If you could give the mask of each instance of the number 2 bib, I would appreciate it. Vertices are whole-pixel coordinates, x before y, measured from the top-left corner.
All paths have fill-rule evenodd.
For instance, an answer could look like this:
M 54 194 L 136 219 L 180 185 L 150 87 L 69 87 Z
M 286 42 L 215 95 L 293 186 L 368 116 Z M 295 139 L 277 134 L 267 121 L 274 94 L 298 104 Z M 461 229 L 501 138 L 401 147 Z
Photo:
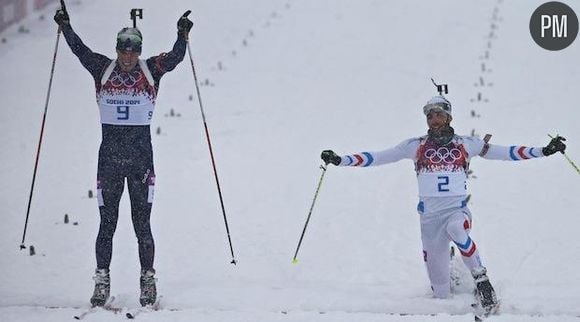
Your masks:
M 419 196 L 426 197 L 437 197 L 465 195 L 467 193 L 466 180 L 466 171 L 468 167 L 468 157 L 463 144 L 454 138 L 450 143 L 444 146 L 439 146 L 429 141 L 424 142 L 418 147 L 416 158 L 416 168 L 419 191 Z

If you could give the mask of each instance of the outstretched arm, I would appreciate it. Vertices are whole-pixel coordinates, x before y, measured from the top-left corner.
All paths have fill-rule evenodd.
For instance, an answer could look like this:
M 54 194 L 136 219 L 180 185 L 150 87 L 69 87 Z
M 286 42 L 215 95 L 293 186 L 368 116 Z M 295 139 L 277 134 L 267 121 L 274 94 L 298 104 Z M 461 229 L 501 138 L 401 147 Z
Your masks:
M 410 159 L 414 157 L 419 143 L 419 139 L 411 139 L 405 141 L 394 147 L 385 150 L 374 152 L 364 152 L 340 156 L 336 155 L 332 150 L 326 150 L 322 152 L 321 157 L 326 164 L 331 163 L 340 166 L 346 166 L 361 167 L 376 166 L 396 162 L 403 159 L 408 158 Z
M 495 160 L 503 160 L 514 161 L 525 160 L 534 158 L 543 157 L 542 148 L 540 147 L 513 146 L 504 146 L 489 144 L 489 150 L 485 155 L 481 156 L 486 159 Z
M 564 152 L 566 148 L 565 144 L 561 141 L 565 141 L 565 138 L 558 136 L 552 139 L 548 145 L 544 147 L 509 146 L 502 146 L 489 144 L 489 150 L 482 156 L 487 159 L 498 160 L 518 161 L 548 156 L 558 152 Z

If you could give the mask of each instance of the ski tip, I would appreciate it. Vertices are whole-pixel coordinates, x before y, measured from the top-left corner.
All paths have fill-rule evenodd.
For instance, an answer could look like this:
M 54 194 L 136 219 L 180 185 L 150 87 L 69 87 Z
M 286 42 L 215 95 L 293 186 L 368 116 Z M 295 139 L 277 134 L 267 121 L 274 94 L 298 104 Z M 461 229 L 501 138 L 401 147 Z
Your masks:
M 127 314 L 126 312 L 126 317 L 129 319 L 134 319 L 134 315 L 128 312 Z

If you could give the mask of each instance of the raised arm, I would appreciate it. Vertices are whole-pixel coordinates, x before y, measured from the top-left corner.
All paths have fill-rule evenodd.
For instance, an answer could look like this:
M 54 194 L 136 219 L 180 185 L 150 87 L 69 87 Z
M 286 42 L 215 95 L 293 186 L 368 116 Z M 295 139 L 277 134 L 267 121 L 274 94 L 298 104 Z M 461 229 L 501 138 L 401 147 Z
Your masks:
M 74 31 L 70 23 L 69 15 L 65 7 L 64 7 L 56 11 L 54 19 L 60 27 L 68 45 L 72 51 L 79 59 L 81 63 L 91 74 L 96 81 L 99 81 L 101 74 L 106 67 L 110 64 L 112 60 L 105 56 L 91 51 L 82 41 L 78 35 Z
M 189 10 L 182 15 L 178 21 L 177 26 L 178 31 L 177 38 L 172 50 L 168 53 L 163 53 L 157 56 L 152 57 L 147 60 L 148 67 L 151 71 L 154 78 L 158 81 L 164 73 L 172 70 L 183 60 L 185 53 L 188 34 L 194 23 L 186 17 L 192 12 Z

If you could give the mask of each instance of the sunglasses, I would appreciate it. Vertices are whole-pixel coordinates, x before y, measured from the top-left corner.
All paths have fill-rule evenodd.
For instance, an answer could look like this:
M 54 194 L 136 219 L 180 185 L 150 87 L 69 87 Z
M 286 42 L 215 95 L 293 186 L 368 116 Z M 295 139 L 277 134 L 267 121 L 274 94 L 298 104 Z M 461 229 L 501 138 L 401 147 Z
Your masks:
M 128 42 L 132 43 L 139 44 L 143 41 L 142 40 L 140 36 L 135 34 L 122 34 L 117 37 L 117 41 L 124 43 Z
M 437 103 L 425 105 L 423 108 L 423 111 L 425 115 L 426 115 L 430 114 L 428 113 L 434 110 L 441 110 L 445 112 L 450 113 L 451 108 L 450 105 L 442 102 L 441 103 Z

